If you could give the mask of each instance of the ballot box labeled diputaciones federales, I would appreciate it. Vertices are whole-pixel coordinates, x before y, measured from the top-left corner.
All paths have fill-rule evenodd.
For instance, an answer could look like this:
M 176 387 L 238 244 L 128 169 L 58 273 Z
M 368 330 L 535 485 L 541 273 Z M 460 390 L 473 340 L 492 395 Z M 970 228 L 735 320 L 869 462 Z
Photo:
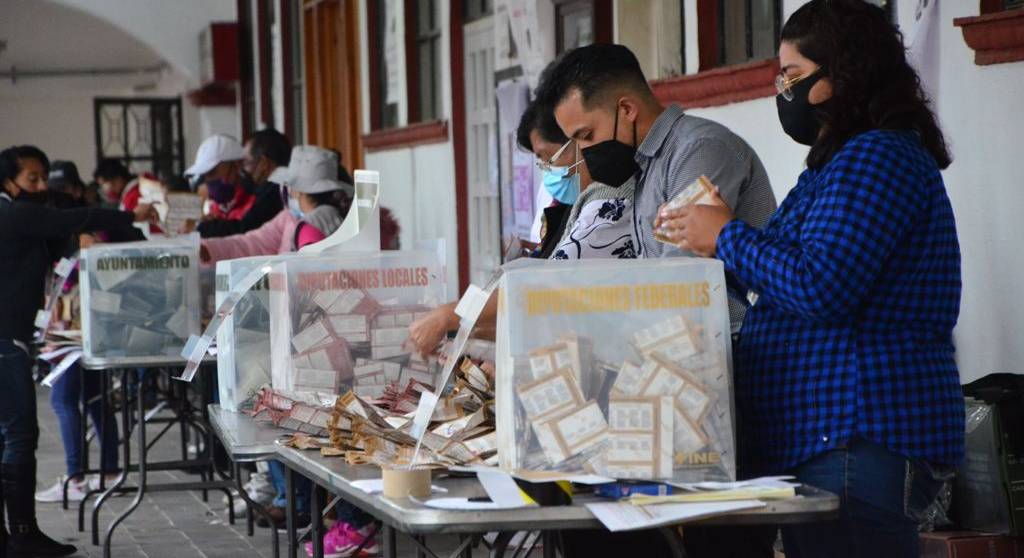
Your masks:
M 731 372 L 731 341 L 725 282 L 722 262 L 706 259 L 682 258 L 659 260 L 516 261 L 506 267 L 500 283 L 497 347 L 496 419 L 500 467 L 517 473 L 538 472 L 590 473 L 625 479 L 668 479 L 681 482 L 735 479 L 734 435 Z
M 199 254 L 199 240 L 197 235 L 183 237 L 126 243 L 96 245 L 82 251 L 80 284 L 84 354 L 86 360 L 102 360 L 112 363 L 177 357 L 190 335 L 198 334 L 200 329 Z
M 299 256 L 282 259 L 274 264 L 270 277 L 270 317 L 272 386 L 277 391 L 332 395 L 351 390 L 358 396 L 371 400 L 382 397 L 389 386 L 414 380 L 422 385 L 433 386 L 436 381 L 437 365 L 419 358 L 409 343 L 409 325 L 443 302 L 444 278 L 438 256 L 431 252 L 407 251 L 349 252 L 325 256 Z

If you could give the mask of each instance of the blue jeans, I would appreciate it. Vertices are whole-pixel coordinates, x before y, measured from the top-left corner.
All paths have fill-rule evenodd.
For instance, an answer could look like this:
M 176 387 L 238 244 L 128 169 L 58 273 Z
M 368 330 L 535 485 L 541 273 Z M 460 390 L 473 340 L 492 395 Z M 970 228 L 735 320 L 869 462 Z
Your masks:
M 105 473 L 117 472 L 118 460 L 118 428 L 112 412 L 108 408 L 106 414 L 101 416 L 101 406 L 97 397 L 100 395 L 100 376 L 94 372 L 83 372 L 77 364 L 70 368 L 53 384 L 50 399 L 52 407 L 57 417 L 63 442 L 66 464 L 67 476 L 75 476 L 81 474 L 85 469 L 83 456 L 86 449 L 82 447 L 81 433 L 83 416 L 81 412 L 80 401 L 88 402 L 87 410 L 95 426 L 100 443 L 101 453 L 100 469 Z
M 918 526 L 924 512 L 934 501 L 944 482 L 953 476 L 951 471 L 938 469 L 921 460 L 910 460 L 879 445 L 855 438 L 844 447 L 822 454 L 790 471 L 799 481 L 838 494 L 841 502 L 840 518 L 828 522 L 789 526 L 782 529 L 786 558 L 880 558 L 897 557 L 916 558 L 920 556 Z
M 9 465 L 34 463 L 39 434 L 34 386 L 31 373 L 32 363 L 28 355 L 8 339 L 0 339 L 0 449 L 3 464 Z
M 272 459 L 269 463 L 269 475 L 272 483 L 277 493 L 272 503 L 273 506 L 283 508 L 287 505 L 286 467 L 279 461 Z M 296 513 L 300 515 L 308 515 L 311 496 L 311 490 L 312 484 L 310 480 L 296 473 L 293 486 L 295 492 L 294 496 Z
M 335 506 L 336 519 L 347 523 L 356 528 L 359 529 L 374 521 L 374 518 L 357 507 L 343 500 L 339 500 Z

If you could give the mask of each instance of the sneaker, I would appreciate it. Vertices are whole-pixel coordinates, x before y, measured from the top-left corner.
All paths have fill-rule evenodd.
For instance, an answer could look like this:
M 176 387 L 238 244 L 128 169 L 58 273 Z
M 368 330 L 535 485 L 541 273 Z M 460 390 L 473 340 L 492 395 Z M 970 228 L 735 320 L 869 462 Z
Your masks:
M 262 473 L 253 473 L 248 480 L 243 486 L 250 499 L 257 504 L 262 505 L 267 505 L 272 503 L 276 495 L 276 491 L 267 478 L 267 475 Z M 233 489 L 232 495 L 234 497 L 235 515 L 241 515 L 245 514 L 247 506 L 246 502 Z M 227 506 L 228 502 L 226 495 L 223 499 L 223 503 Z
M 52 486 L 48 488 L 35 493 L 35 501 L 41 503 L 63 503 L 63 498 L 64 484 L 67 478 L 66 476 L 60 476 Z M 67 484 L 67 496 L 69 502 L 79 502 L 84 500 L 88 488 L 86 482 L 80 482 L 72 481 Z
M 323 541 L 324 553 L 324 558 L 340 558 L 357 557 L 361 558 L 375 556 L 380 553 L 379 543 L 375 534 L 371 537 L 374 527 L 370 524 L 359 529 L 344 521 L 338 521 L 325 533 Z M 314 555 L 312 542 L 307 542 L 304 547 L 308 555 L 312 557 Z
M 96 491 L 100 490 L 100 475 L 97 474 L 88 476 L 88 489 L 92 491 Z M 106 477 L 103 484 L 104 489 L 108 489 L 115 484 L 119 475 L 116 474 L 111 476 Z

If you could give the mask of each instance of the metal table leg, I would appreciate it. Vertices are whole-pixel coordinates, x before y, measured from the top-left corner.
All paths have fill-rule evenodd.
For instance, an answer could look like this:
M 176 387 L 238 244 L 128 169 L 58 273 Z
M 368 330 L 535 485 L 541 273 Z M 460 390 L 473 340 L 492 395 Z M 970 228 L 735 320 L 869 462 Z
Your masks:
M 396 530 L 387 524 L 382 527 L 382 553 L 385 558 L 397 558 L 397 541 Z
M 100 510 L 105 502 L 124 485 L 130 468 L 131 458 L 130 448 L 131 416 L 131 409 L 128 403 L 129 392 L 128 383 L 128 369 L 121 369 L 122 418 L 123 446 L 123 464 L 121 472 L 114 484 L 105 491 L 94 503 L 91 520 L 92 534 L 92 545 L 99 545 L 99 524 Z
M 298 547 L 296 521 L 295 499 L 294 490 L 294 476 L 295 474 L 291 468 L 286 467 L 286 491 L 287 495 L 286 506 L 286 520 L 288 551 L 287 557 L 292 558 L 297 558 Z M 271 522 L 271 528 L 276 530 L 276 527 Z
M 100 469 L 98 490 L 88 489 L 83 499 L 79 502 L 78 513 L 78 532 L 85 532 L 85 513 L 87 505 L 93 496 L 102 494 L 107 490 L 105 473 L 102 469 L 103 442 L 108 434 L 107 429 L 108 395 L 113 392 L 110 388 L 110 374 L 105 370 L 100 370 L 88 373 L 99 374 L 99 381 L 100 391 L 98 395 L 100 408 L 101 424 L 96 426 L 100 444 Z M 84 457 L 88 460 L 87 441 L 87 429 L 83 420 L 82 438 Z M 110 421 L 116 421 L 115 417 L 111 417 Z M 82 367 L 83 374 L 87 373 Z
M 132 503 L 108 526 L 103 547 L 104 558 L 111 558 L 111 544 L 113 534 L 118 525 L 134 512 L 142 502 L 146 492 L 147 476 L 146 426 L 144 421 L 145 409 L 145 403 L 142 391 L 142 382 L 140 378 L 136 395 L 136 400 L 139 422 L 135 425 L 139 450 L 138 467 L 138 479 L 136 496 Z M 126 376 L 122 381 L 123 387 L 128 384 Z M 124 392 L 127 398 L 129 390 L 125 387 Z M 128 459 L 128 453 L 126 449 L 125 456 L 127 465 Z M 130 411 L 125 410 L 125 416 L 130 415 Z M 125 408 L 130 409 L 126 399 Z M 126 435 L 126 448 L 128 438 Z
M 325 492 L 319 485 L 314 485 L 311 491 L 310 513 L 313 554 L 313 558 L 323 558 L 324 554 L 323 541 L 324 528 L 322 507 L 326 497 Z

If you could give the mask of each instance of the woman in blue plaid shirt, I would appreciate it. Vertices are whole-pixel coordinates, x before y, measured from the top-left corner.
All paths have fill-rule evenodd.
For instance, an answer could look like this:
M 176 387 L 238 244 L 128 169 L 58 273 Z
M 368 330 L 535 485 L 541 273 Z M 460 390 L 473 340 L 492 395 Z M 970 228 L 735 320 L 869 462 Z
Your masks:
M 783 529 L 786 557 L 919 556 L 917 526 L 923 512 L 964 455 L 964 408 L 951 335 L 959 313 L 961 285 L 960 254 L 953 213 L 940 172 L 951 163 L 944 138 L 905 54 L 901 36 L 880 9 L 860 0 L 811 0 L 792 15 L 782 31 L 777 106 L 782 127 L 794 140 L 811 146 L 806 169 L 769 224 L 760 231 L 736 219 L 725 204 L 661 212 L 657 223 L 686 249 L 717 258 L 750 290 L 754 305 L 747 313 L 735 357 L 741 457 L 749 472 L 794 474 L 802 481 L 837 493 L 841 499 L 841 517 L 828 523 Z

